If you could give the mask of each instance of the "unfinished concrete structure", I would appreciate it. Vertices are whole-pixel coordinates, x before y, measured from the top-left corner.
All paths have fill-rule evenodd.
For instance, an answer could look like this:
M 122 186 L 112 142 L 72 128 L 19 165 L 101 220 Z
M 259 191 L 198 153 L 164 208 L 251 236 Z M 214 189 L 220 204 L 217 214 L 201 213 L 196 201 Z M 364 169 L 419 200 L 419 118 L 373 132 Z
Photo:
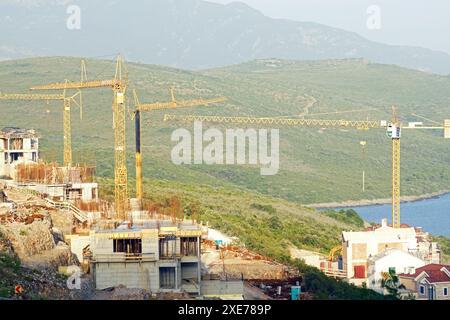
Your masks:
M 79 165 L 68 167 L 60 166 L 56 163 L 46 163 L 40 160 L 39 155 L 39 138 L 34 130 L 7 127 L 0 131 L 0 177 L 12 178 L 11 184 L 33 190 L 46 195 L 55 200 L 62 201 L 72 200 L 93 201 L 98 200 L 98 185 L 94 181 L 95 168 L 93 167 Z
M 89 236 L 90 249 L 89 258 L 97 289 L 102 289 L 123 285 L 129 288 L 139 288 L 148 290 L 152 292 L 185 292 L 196 295 L 200 295 L 201 271 L 201 257 L 200 252 L 202 231 L 199 225 L 190 221 L 174 222 L 170 220 L 150 220 L 132 227 L 123 224 L 115 229 L 104 230 L 100 229 L 92 230 Z M 78 242 L 86 241 L 82 237 L 72 238 L 72 248 L 76 247 Z
M 94 176 L 95 168 L 83 165 L 79 165 L 68 167 L 60 166 L 56 163 L 48 163 L 41 162 L 37 163 L 21 163 L 16 166 L 15 180 L 18 185 L 47 195 L 51 198 L 58 201 L 76 200 L 89 201 L 94 201 L 98 199 L 98 185 L 94 181 Z
M 381 225 L 370 228 L 364 231 L 354 232 L 342 232 L 342 246 L 343 268 L 347 275 L 348 281 L 357 285 L 362 285 L 362 283 L 367 283 L 369 260 L 374 257 L 387 250 L 396 249 L 406 252 L 422 260 L 426 263 L 440 263 L 440 250 L 438 244 L 431 241 L 428 233 L 424 233 L 420 228 L 415 228 L 404 225 L 400 228 L 393 228 L 387 225 L 387 220 L 383 219 Z
M 16 128 L 12 127 L 2 128 L 0 132 L 0 176 L 12 178 L 14 177 L 16 165 L 20 163 L 29 163 L 38 161 L 39 157 L 39 138 L 34 130 Z

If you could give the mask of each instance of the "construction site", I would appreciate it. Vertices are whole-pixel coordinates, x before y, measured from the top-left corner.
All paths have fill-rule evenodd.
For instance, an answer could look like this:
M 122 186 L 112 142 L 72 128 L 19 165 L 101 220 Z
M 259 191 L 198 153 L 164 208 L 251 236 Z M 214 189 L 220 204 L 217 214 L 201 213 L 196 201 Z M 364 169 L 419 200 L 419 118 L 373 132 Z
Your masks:
M 32 87 L 32 91 L 62 91 L 63 95 L 41 94 L 0 94 L 0 100 L 63 100 L 63 164 L 40 159 L 39 144 L 41 138 L 35 130 L 22 128 L 4 128 L 0 133 L 0 187 L 3 191 L 0 200 L 0 230 L 7 236 L 12 247 L 23 260 L 33 265 L 37 264 L 50 265 L 69 276 L 73 274 L 69 266 L 79 266 L 82 285 L 89 282 L 97 296 L 118 290 L 139 290 L 164 299 L 185 298 L 224 299 L 311 299 L 307 292 L 301 293 L 302 278 L 297 270 L 246 248 L 205 224 L 197 217 L 186 218 L 180 207 L 179 200 L 173 199 L 168 208 L 156 208 L 148 204 L 143 196 L 143 187 L 141 147 L 141 112 L 214 105 L 226 102 L 226 97 L 177 101 L 172 87 L 170 91 L 171 100 L 167 102 L 141 103 L 135 90 L 135 109 L 132 113 L 135 125 L 136 194 L 131 198 L 128 189 L 128 177 L 126 163 L 126 91 L 128 82 L 121 57 L 118 57 L 114 78 L 88 80 L 85 63 L 81 64 L 81 81 L 45 84 Z M 392 258 L 388 265 L 404 272 L 429 264 L 441 264 L 441 254 L 438 244 L 432 241 L 430 235 L 419 228 L 402 224 L 400 218 L 400 148 L 401 128 L 442 130 L 444 138 L 450 138 L 450 120 L 445 120 L 441 126 L 425 127 L 417 123 L 402 127 L 394 107 L 391 121 L 303 119 L 165 115 L 164 121 L 190 123 L 194 122 L 292 126 L 338 127 L 363 130 L 384 129 L 392 142 L 392 224 L 388 225 L 386 220 L 363 231 L 342 232 L 341 245 L 333 248 L 328 256 L 305 250 L 294 250 L 291 256 L 321 270 L 329 277 L 338 278 L 353 284 L 381 290 L 377 287 L 386 270 L 378 266 L 378 260 Z M 114 144 L 114 204 L 101 199 L 94 166 L 73 162 L 72 156 L 70 112 L 72 105 L 83 89 L 111 89 L 113 94 Z M 70 91 L 78 92 L 71 96 L 65 94 Z
M 53 267 L 70 277 L 74 265 L 80 268 L 83 285 L 92 287 L 96 293 L 88 297 L 94 299 L 113 288 L 124 291 L 124 296 L 133 296 L 137 290 L 166 299 L 197 297 L 208 299 L 244 299 L 244 294 L 254 299 L 260 298 L 261 293 L 250 284 L 247 280 L 260 280 L 281 281 L 298 276 L 298 272 L 259 254 L 230 244 L 218 245 L 214 239 L 208 239 L 209 227 L 196 220 L 183 218 L 178 200 L 174 199 L 169 208 L 157 208 L 147 205 L 142 195 L 142 165 L 140 153 L 140 113 L 146 111 L 181 108 L 225 102 L 225 97 L 184 101 L 176 101 L 172 87 L 170 91 L 171 101 L 162 103 L 141 104 L 135 91 L 136 109 L 134 113 L 136 138 L 136 197 L 130 199 L 127 190 L 127 170 L 125 164 L 125 91 L 128 81 L 122 78 L 122 59 L 118 57 L 114 79 L 88 81 L 83 77 L 79 83 L 66 82 L 31 88 L 33 90 L 63 90 L 63 95 L 41 94 L 0 94 L 0 100 L 58 100 L 63 101 L 63 138 L 64 144 L 63 165 L 40 158 L 39 139 L 46 139 L 33 130 L 20 128 L 4 128 L 0 134 L 0 159 L 0 186 L 2 193 L 0 204 L 1 232 L 7 236 L 10 247 L 21 259 L 34 266 Z M 75 97 L 80 96 L 81 109 L 81 89 L 104 87 L 113 89 L 114 99 L 113 105 L 115 125 L 114 133 L 115 141 L 115 203 L 110 203 L 99 198 L 99 189 L 95 176 L 95 167 L 72 162 L 70 107 L 75 101 Z M 79 92 L 66 98 L 66 91 L 72 90 Z M 85 65 L 82 61 L 82 74 L 86 75 Z

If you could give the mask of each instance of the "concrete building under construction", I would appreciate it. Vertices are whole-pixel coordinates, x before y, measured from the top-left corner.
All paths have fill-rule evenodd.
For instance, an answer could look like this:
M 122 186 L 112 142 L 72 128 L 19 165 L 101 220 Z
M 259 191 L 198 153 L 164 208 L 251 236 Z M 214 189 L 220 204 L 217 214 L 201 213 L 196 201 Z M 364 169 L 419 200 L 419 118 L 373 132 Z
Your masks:
M 71 250 L 78 255 L 79 259 L 89 263 L 91 271 L 94 275 L 96 288 L 101 289 L 122 285 L 128 288 L 142 288 L 154 293 L 167 292 L 185 292 L 195 295 L 201 295 L 201 243 L 202 229 L 200 225 L 191 221 L 179 221 L 150 219 L 139 224 L 135 224 L 131 227 L 127 224 L 123 224 L 114 229 L 106 229 L 96 228 L 91 231 L 89 236 L 71 236 Z
M 49 163 L 39 162 L 37 163 L 21 163 L 16 166 L 14 179 L 18 185 L 47 195 L 53 199 L 59 201 L 73 201 L 80 200 L 88 202 L 98 200 L 98 185 L 94 180 L 94 176 L 95 168 L 83 165 L 69 166 L 71 167 L 61 166 L 56 163 Z
M 60 166 L 56 162 L 50 163 L 43 162 L 39 156 L 39 138 L 34 130 L 11 127 L 7 127 L 0 131 L 0 177 L 12 179 L 11 183 L 15 185 L 36 191 L 58 201 L 74 201 L 79 200 L 88 202 L 98 200 L 98 185 L 94 181 L 95 168 L 90 166 L 83 165 L 67 166 Z

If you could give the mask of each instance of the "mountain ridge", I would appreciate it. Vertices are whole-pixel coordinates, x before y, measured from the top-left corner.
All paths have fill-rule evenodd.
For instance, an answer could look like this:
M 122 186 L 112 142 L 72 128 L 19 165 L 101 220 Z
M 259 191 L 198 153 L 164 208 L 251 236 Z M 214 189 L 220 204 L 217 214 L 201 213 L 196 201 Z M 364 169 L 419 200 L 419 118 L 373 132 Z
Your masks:
M 23 1 L 8 1 L 0 4 L 2 37 L 3 44 L 0 48 L 0 58 L 6 59 L 26 57 L 30 55 L 47 56 L 51 55 L 96 57 L 121 52 L 132 61 L 163 65 L 195 70 L 226 66 L 256 59 L 272 58 L 302 60 L 358 58 L 364 58 L 377 63 L 394 64 L 413 69 L 442 74 L 450 74 L 450 55 L 444 52 L 411 46 L 393 46 L 370 41 L 355 33 L 315 23 L 271 18 L 243 3 L 235 2 L 225 5 L 198 0 L 155 0 L 147 1 L 131 0 L 126 2 L 91 0 L 67 1 L 43 0 L 38 3 Z M 66 8 L 71 4 L 77 4 L 81 10 L 81 30 L 70 30 L 66 28 L 67 13 Z

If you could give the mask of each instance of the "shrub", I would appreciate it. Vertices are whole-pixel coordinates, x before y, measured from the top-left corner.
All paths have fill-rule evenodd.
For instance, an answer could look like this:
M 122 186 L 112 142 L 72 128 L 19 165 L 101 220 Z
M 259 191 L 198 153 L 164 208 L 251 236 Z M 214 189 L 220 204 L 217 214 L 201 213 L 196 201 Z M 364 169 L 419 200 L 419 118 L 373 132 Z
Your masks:
M 396 298 L 389 296 L 385 296 L 369 289 L 365 288 L 360 288 L 342 281 L 327 277 L 325 274 L 318 269 L 314 267 L 306 265 L 303 261 L 297 259 L 296 265 L 303 277 L 303 286 L 305 290 L 313 294 L 315 299 L 322 300 L 391 300 Z
M 250 207 L 261 211 L 267 212 L 271 214 L 275 214 L 277 212 L 275 208 L 271 205 L 264 205 L 256 203 L 252 203 Z
M 341 221 L 347 223 L 349 223 L 361 228 L 364 226 L 364 221 L 358 214 L 355 210 L 351 209 L 343 210 L 343 209 L 339 211 L 329 210 L 322 212 L 323 214 L 336 220 Z

